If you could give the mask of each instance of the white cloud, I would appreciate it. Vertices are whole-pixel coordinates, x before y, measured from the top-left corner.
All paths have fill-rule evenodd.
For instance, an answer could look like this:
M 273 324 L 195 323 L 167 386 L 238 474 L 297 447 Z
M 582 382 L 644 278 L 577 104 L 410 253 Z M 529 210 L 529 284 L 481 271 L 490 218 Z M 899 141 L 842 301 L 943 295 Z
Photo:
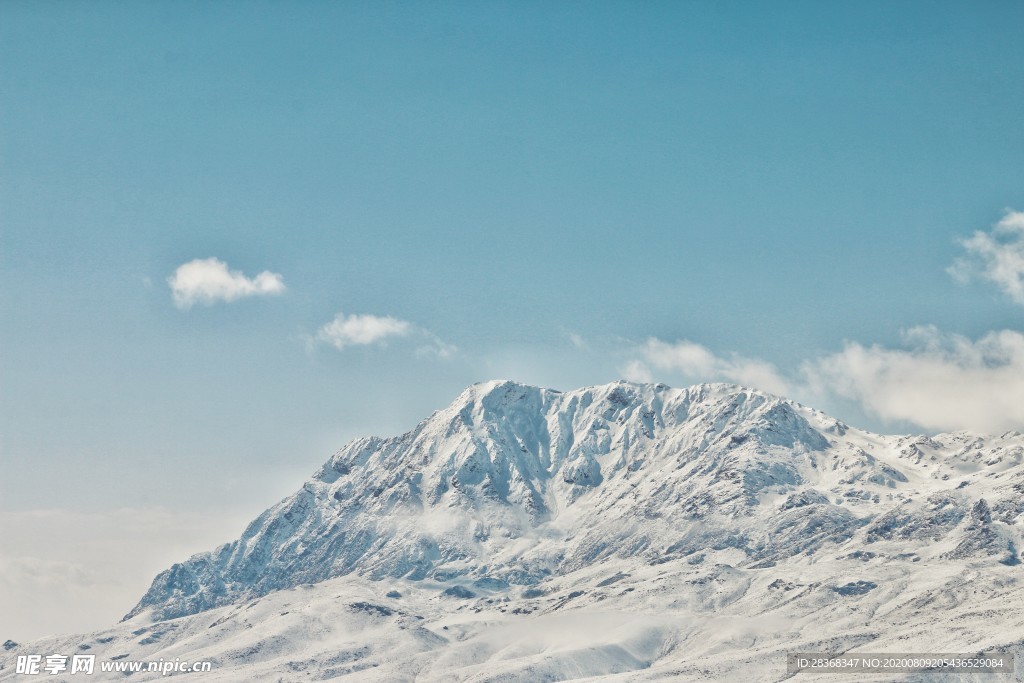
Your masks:
M 219 301 L 230 302 L 243 297 L 281 294 L 286 290 L 281 274 L 264 271 L 250 279 L 239 271 L 229 270 L 227 264 L 215 258 L 193 260 L 178 267 L 168 281 L 175 305 L 180 309 L 187 310 L 195 304 L 211 305 Z
M 332 321 L 322 326 L 313 337 L 307 338 L 309 351 L 318 343 L 330 345 L 340 351 L 352 346 L 362 346 L 374 344 L 384 344 L 391 339 L 408 338 L 418 344 L 413 351 L 418 358 L 432 358 L 449 359 L 459 351 L 457 347 L 444 341 L 439 337 L 428 330 L 419 327 L 410 322 L 389 316 L 379 316 L 368 314 L 359 314 L 345 315 L 339 312 Z
M 943 430 L 969 429 L 996 433 L 1024 426 L 1024 334 L 1008 330 L 991 332 L 975 341 L 959 335 L 943 334 L 932 326 L 911 328 L 904 333 L 905 349 L 891 349 L 848 342 L 840 352 L 806 363 L 802 370 L 810 389 L 817 395 L 837 395 L 857 401 L 870 413 L 888 421 L 907 420 L 928 429 Z
M 948 271 L 958 282 L 965 283 L 978 276 L 995 284 L 1017 304 L 1024 305 L 1024 212 L 1008 211 L 990 232 L 977 231 L 970 237 L 960 241 L 968 255 L 957 259 Z
M 638 381 L 650 381 L 652 375 L 651 366 L 659 370 L 679 373 L 688 380 L 701 382 L 718 380 L 747 385 L 784 396 L 790 392 L 790 385 L 781 375 L 773 364 L 761 360 L 748 358 L 738 354 L 731 354 L 727 357 L 719 356 L 700 344 L 686 340 L 669 343 L 651 337 L 637 350 L 643 359 L 630 360 L 622 370 L 624 377 Z
M 362 315 L 356 314 L 346 316 L 339 312 L 333 320 L 319 329 L 316 339 L 342 350 L 349 346 L 378 343 L 390 337 L 403 337 L 409 335 L 414 329 L 412 323 L 387 316 Z

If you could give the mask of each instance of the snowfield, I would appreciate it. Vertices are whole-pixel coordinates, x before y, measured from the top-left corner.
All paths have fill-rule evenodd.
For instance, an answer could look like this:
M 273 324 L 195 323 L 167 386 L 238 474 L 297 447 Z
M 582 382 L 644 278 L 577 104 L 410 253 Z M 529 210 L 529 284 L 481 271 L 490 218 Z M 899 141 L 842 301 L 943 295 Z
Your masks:
M 470 386 L 454 402 L 400 437 L 357 439 L 335 454 L 301 489 L 253 520 L 240 539 L 163 571 L 123 622 L 104 631 L 7 646 L 0 651 L 0 680 L 125 680 L 125 674 L 17 676 L 17 654 L 96 654 L 98 659 L 212 661 L 213 672 L 189 677 L 212 681 L 555 681 L 786 680 L 786 652 L 969 653 L 997 650 L 1024 651 L 1022 538 L 1024 503 L 1024 436 L 1015 432 L 999 435 L 883 436 L 860 431 L 813 409 L 754 390 L 719 383 L 682 389 L 622 382 L 563 393 L 505 381 Z M 1020 680 L 1012 675 L 856 674 L 847 680 Z M 799 674 L 793 680 L 836 680 L 836 675 Z M 128 680 L 158 680 L 161 674 L 141 672 Z

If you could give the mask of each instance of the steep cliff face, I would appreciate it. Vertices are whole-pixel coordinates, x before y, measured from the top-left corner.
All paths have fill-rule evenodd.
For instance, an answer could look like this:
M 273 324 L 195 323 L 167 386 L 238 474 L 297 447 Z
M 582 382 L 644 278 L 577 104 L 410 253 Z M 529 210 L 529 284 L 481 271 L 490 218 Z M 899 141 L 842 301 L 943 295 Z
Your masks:
M 886 437 L 855 430 L 817 411 L 754 390 L 718 384 L 675 389 L 663 385 L 611 384 L 563 393 L 509 382 L 491 382 L 469 387 L 450 405 L 399 437 L 357 439 L 335 454 L 300 490 L 254 519 L 239 540 L 192 558 L 160 574 L 128 618 L 148 611 L 157 619 L 180 617 L 288 588 L 350 574 L 372 579 L 435 580 L 466 595 L 519 592 L 549 579 L 607 563 L 618 571 L 669 563 L 699 564 L 707 552 L 730 551 L 736 571 L 762 568 L 820 552 L 955 558 L 1011 564 L 1018 561 L 1024 438 L 1015 433 L 988 439 L 960 433 L 935 437 Z

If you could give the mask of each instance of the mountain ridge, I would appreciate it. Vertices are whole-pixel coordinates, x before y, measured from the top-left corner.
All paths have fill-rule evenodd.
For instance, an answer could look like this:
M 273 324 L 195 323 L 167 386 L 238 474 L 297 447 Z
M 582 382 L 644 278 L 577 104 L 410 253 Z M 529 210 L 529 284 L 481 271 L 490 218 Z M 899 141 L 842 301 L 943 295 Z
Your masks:
M 886 437 L 859 430 L 793 401 L 736 385 L 707 383 L 676 390 L 665 385 L 619 382 L 563 392 L 497 379 L 469 386 L 450 404 L 399 436 L 356 438 L 333 455 L 300 490 L 258 516 L 238 540 L 175 565 L 161 574 L 126 619 L 151 609 L 156 618 L 178 617 L 286 588 L 354 573 L 370 578 L 443 579 L 471 594 L 528 587 L 614 555 L 650 562 L 676 561 L 703 548 L 741 550 L 740 566 L 767 566 L 794 555 L 848 540 L 866 526 L 867 537 L 878 541 L 892 536 L 894 520 L 923 519 L 922 526 L 960 524 L 976 502 L 949 498 L 947 516 L 883 509 L 882 499 L 924 474 L 907 463 L 939 445 L 935 437 Z M 1019 541 L 980 521 L 988 541 L 968 547 L 993 549 L 1000 544 L 1015 558 Z M 749 524 L 751 516 L 764 513 L 763 524 Z M 902 439 L 904 456 L 890 451 Z

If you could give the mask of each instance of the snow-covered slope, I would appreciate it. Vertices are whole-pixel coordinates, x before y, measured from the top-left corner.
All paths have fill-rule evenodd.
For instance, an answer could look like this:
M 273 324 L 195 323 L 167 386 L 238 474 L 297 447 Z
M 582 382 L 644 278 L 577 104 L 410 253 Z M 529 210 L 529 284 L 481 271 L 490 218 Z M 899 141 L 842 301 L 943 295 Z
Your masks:
M 859 431 L 812 409 L 750 389 L 720 384 L 686 388 L 618 383 L 563 393 L 507 382 L 476 384 L 402 437 L 357 439 L 333 456 L 301 489 L 254 520 L 240 539 L 161 572 L 123 624 L 103 633 L 48 643 L 115 656 L 212 659 L 224 680 L 329 678 L 349 674 L 361 680 L 564 680 L 607 675 L 614 680 L 784 678 L 786 650 L 959 651 L 1019 645 L 1024 640 L 1020 556 L 1024 496 L 1024 436 L 1014 433 L 989 438 L 962 433 L 925 437 L 889 437 Z M 20 646 L 0 655 L 3 681 Z

